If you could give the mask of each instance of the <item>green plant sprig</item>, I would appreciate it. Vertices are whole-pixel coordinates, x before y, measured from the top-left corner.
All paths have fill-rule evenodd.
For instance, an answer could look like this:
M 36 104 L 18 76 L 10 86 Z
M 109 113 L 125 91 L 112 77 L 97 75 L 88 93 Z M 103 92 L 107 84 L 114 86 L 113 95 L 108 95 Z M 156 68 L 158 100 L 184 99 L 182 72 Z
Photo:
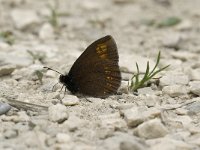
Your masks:
M 144 84 L 148 81 L 152 79 L 155 75 L 169 67 L 171 65 L 168 65 L 162 68 L 157 70 L 158 71 L 155 71 L 158 66 L 159 62 L 160 62 L 161 52 L 159 51 L 157 58 L 157 59 L 156 63 L 154 67 L 150 72 L 149 61 L 147 62 L 147 66 L 146 70 L 142 79 L 140 81 L 140 75 L 141 75 L 138 64 L 136 63 L 137 70 L 137 74 L 133 75 L 132 79 L 131 77 L 131 82 L 129 86 L 129 89 L 135 92 L 136 91 L 140 88 L 144 87 Z

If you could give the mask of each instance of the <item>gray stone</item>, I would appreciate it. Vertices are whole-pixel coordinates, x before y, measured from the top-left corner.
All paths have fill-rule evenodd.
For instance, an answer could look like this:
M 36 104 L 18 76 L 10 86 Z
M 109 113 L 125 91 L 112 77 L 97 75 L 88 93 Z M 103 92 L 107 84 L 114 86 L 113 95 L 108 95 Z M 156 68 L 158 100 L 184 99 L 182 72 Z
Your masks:
M 195 113 L 195 114 L 200 112 L 200 102 L 196 101 L 198 102 L 195 102 L 186 106 L 186 109 L 190 111 L 187 113 Z
M 61 123 L 67 119 L 68 119 L 68 115 L 67 110 L 65 106 L 60 104 L 55 104 L 57 105 L 50 106 L 48 110 L 49 116 L 49 120 L 55 122 Z
M 160 119 L 156 119 L 158 118 L 147 121 L 143 123 L 137 127 L 137 132 L 138 136 L 143 138 L 150 139 L 156 138 L 163 137 L 168 134 L 168 129 L 161 123 Z
M 11 109 L 11 106 L 10 105 L 6 103 L 1 103 L 0 101 L 0 115 L 5 114 Z
M 186 75 L 181 73 L 175 72 L 171 72 L 167 74 L 160 79 L 160 84 L 161 86 L 176 85 L 174 84 L 181 85 L 187 85 L 189 82 L 189 77 Z
M 170 85 L 172 86 L 167 86 L 163 87 L 162 92 L 165 94 L 167 94 L 172 97 L 178 97 L 176 96 L 187 95 L 185 94 L 189 93 L 189 89 L 185 86 L 181 85 Z
M 62 99 L 62 103 L 66 106 L 71 106 L 78 105 L 79 104 L 79 100 L 77 96 L 71 95 L 67 95 Z
M 39 18 L 36 12 L 32 10 L 28 9 L 30 10 L 26 9 L 28 10 L 18 9 L 14 9 L 13 11 L 12 9 L 11 15 L 12 19 L 14 22 L 15 27 L 19 29 L 24 29 L 31 26 L 35 24 L 38 24 L 39 22 Z
M 200 81 L 193 81 L 189 83 L 190 88 L 189 86 L 190 89 L 190 92 L 199 96 L 200 96 Z
M 13 65 L 6 65 L 4 66 L 0 66 L 0 76 L 9 75 L 17 68 Z

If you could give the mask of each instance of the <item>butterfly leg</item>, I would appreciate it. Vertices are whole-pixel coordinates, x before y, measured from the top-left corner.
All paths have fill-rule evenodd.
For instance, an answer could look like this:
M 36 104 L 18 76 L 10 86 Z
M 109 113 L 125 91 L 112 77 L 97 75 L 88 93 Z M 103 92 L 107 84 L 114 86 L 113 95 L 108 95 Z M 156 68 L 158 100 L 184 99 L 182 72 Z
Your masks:
M 83 96 L 86 100 L 87 101 L 91 103 L 92 103 L 92 101 L 88 99 L 83 95 Z
M 53 85 L 52 90 L 52 92 L 55 87 L 59 82 L 57 82 L 57 83 Z
M 64 86 L 63 84 L 60 91 L 61 92 Z

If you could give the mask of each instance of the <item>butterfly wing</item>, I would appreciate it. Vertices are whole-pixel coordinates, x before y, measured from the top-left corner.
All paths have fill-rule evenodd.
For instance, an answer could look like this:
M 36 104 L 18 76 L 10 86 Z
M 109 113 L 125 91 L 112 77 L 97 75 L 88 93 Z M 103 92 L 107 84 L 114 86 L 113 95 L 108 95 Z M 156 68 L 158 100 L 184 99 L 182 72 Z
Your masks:
M 76 88 L 79 93 L 96 97 L 106 97 L 112 94 L 116 93 L 116 92 L 120 85 L 121 81 L 121 75 L 118 64 L 119 56 L 118 57 L 117 47 L 115 42 L 113 38 L 109 35 L 108 35 L 96 41 L 89 46 L 88 47 L 75 62 L 70 70 L 68 75 L 71 80 L 71 81 Z

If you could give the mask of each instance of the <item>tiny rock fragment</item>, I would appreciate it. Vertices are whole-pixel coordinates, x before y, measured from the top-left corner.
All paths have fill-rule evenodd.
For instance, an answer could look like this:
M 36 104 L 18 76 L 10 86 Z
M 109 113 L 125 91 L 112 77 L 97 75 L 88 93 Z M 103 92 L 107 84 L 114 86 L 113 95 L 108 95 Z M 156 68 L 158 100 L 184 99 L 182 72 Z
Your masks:
M 10 105 L 6 103 L 1 103 L 0 101 L 0 115 L 6 114 L 11 108 L 11 106 Z
M 14 65 L 7 65 L 3 66 L 0 66 L 0 76 L 10 75 L 16 68 Z
M 68 115 L 67 110 L 65 106 L 58 103 L 59 104 L 54 105 L 49 107 L 48 111 L 49 115 L 49 120 L 55 122 L 62 123 L 64 121 L 68 119 Z
M 145 138 L 148 139 L 152 139 L 156 138 L 163 137 L 167 134 L 168 134 L 168 130 L 161 122 L 161 120 L 156 118 L 157 119 L 150 120 L 145 122 L 137 127 L 137 132 L 139 137 Z
M 79 104 L 79 100 L 77 96 L 71 95 L 67 95 L 62 99 L 62 103 L 66 106 L 71 106 L 78 105 Z

